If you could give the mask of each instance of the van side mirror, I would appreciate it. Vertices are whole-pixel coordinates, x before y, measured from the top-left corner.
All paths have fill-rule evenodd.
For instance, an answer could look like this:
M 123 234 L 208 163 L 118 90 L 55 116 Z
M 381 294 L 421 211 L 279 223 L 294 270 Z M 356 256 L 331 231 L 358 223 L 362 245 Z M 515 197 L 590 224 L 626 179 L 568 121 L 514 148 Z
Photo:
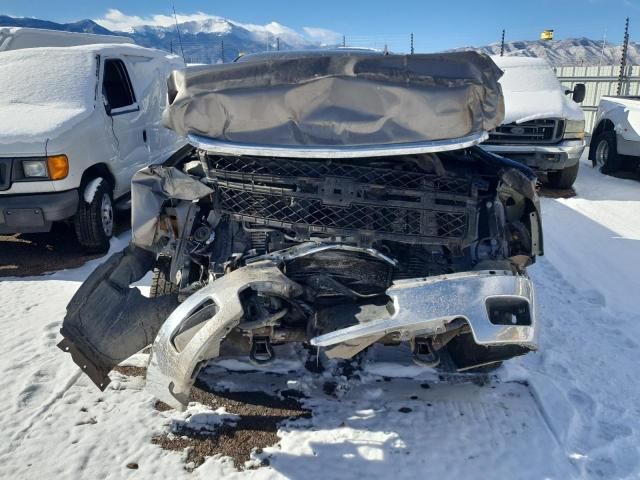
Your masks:
M 576 83 L 572 92 L 572 97 L 573 101 L 577 103 L 581 103 L 584 101 L 586 92 L 586 88 L 585 84 L 581 83 Z

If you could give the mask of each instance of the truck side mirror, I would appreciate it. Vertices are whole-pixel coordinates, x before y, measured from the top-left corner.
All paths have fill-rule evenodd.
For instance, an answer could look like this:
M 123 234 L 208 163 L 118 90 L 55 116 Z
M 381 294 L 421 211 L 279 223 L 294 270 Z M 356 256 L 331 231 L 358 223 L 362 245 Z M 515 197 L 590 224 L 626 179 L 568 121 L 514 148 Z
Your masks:
M 583 102 L 585 98 L 586 91 L 586 87 L 585 84 L 581 83 L 577 83 L 574 87 L 572 94 L 572 98 L 574 102 L 579 103 Z

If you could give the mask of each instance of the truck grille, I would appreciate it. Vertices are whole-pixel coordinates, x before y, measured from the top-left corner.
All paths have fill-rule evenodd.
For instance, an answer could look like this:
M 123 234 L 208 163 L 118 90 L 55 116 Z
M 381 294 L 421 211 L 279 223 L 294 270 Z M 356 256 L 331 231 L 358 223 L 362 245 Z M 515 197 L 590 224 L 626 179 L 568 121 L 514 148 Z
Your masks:
M 367 240 L 391 240 L 419 244 L 433 244 L 462 247 L 475 239 L 475 222 L 478 199 L 478 187 L 469 177 L 439 176 L 420 172 L 368 167 L 339 162 L 240 157 L 222 157 L 208 156 L 209 178 L 217 186 L 217 208 L 235 220 L 292 231 L 301 240 L 313 234 L 337 236 L 355 235 Z
M 521 124 L 512 123 L 500 126 L 490 133 L 487 144 L 542 144 L 557 143 L 562 138 L 564 126 L 563 120 L 547 119 L 543 119 L 520 123 Z

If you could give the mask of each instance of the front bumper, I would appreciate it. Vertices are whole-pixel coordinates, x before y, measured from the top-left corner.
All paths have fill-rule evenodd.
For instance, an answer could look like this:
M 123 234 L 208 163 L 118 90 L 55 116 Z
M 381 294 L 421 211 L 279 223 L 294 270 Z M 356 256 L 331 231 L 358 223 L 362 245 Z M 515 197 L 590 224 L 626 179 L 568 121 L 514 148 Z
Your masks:
M 428 336 L 446 332 L 448 323 L 461 318 L 468 323 L 476 344 L 488 346 L 516 345 L 533 350 L 537 349 L 537 326 L 533 286 L 529 278 L 506 271 L 478 271 L 418 279 L 398 281 L 386 291 L 392 302 L 390 316 L 334 331 L 312 339 L 311 344 L 320 347 L 343 346 L 342 351 L 350 351 L 354 354 L 390 334 L 395 335 L 397 340 L 408 341 L 418 336 Z M 159 399 L 176 408 L 186 405 L 191 387 L 202 363 L 218 356 L 221 342 L 229 332 L 240 325 L 243 314 L 239 293 L 248 287 L 289 299 L 299 293 L 299 286 L 283 275 L 269 260 L 241 268 L 208 285 L 191 296 L 176 309 L 162 327 L 153 345 L 153 351 L 147 374 L 147 388 Z M 208 302 L 213 302 L 217 308 L 212 317 L 195 326 L 193 315 Z M 197 331 L 186 340 L 177 336 L 197 327 Z
M 535 170 L 544 172 L 561 170 L 577 164 L 585 148 L 586 143 L 582 140 L 569 140 L 553 145 L 523 145 L 503 144 L 499 145 L 481 144 L 480 147 L 486 151 L 523 163 Z
M 0 234 L 15 233 L 32 233 L 49 232 L 52 222 L 66 219 L 74 215 L 77 211 L 79 199 L 77 189 L 63 192 L 40 194 L 0 195 Z

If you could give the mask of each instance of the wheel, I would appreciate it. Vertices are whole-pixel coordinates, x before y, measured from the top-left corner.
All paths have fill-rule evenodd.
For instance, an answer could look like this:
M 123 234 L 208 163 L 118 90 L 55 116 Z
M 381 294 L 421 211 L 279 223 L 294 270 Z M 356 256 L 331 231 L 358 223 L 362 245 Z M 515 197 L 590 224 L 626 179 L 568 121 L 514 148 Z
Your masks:
M 90 253 L 106 253 L 109 248 L 110 240 L 113 234 L 114 224 L 113 193 L 110 185 L 105 179 L 95 179 L 87 184 L 82 191 L 77 214 L 74 219 L 74 223 L 77 239 L 84 250 Z M 91 202 L 87 203 L 85 194 L 86 190 L 94 188 L 94 194 L 91 198 Z
M 579 162 L 572 166 L 556 172 L 549 172 L 547 176 L 548 180 L 547 182 L 549 186 L 553 188 L 564 189 L 568 189 L 572 187 L 577 177 L 579 169 Z
M 616 136 L 615 132 L 611 131 L 605 131 L 596 138 L 594 155 L 593 156 L 594 166 L 600 167 L 600 171 L 605 174 L 614 172 L 618 170 L 622 167 L 622 159 L 617 151 Z
M 150 291 L 150 297 L 155 298 L 167 295 L 177 295 L 179 291 L 179 287 L 175 284 L 170 281 L 167 276 L 163 268 L 154 268 L 153 273 L 151 286 Z

